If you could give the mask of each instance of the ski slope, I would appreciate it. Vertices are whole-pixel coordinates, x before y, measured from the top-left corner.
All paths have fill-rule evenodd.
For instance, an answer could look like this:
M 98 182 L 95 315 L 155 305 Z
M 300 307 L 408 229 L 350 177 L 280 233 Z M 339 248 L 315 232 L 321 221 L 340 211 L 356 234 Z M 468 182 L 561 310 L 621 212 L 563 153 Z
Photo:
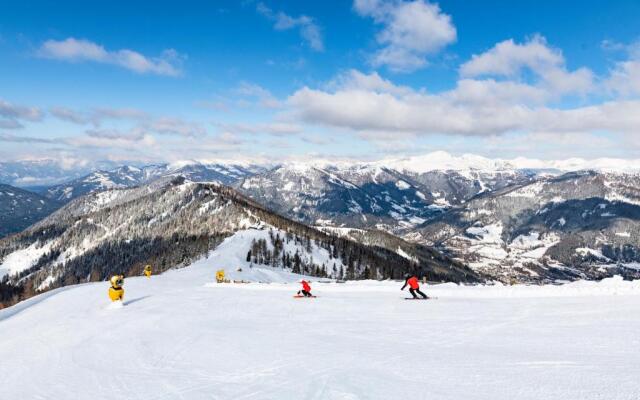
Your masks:
M 450 284 L 429 287 L 425 290 L 439 299 L 427 301 L 404 301 L 397 282 L 312 283 L 318 299 L 293 299 L 299 276 L 277 270 L 257 269 L 229 272 L 233 279 L 269 281 L 273 283 L 213 284 L 216 267 L 212 257 L 190 267 L 147 278 L 128 278 L 125 282 L 125 304 L 120 309 L 109 305 L 106 283 L 83 284 L 39 296 L 0 312 L 0 373 L 3 399 L 340 399 L 583 399 L 638 399 L 640 384 L 637 375 L 640 364 L 640 283 L 611 279 L 599 283 L 579 282 L 563 286 L 535 287 L 460 287 Z

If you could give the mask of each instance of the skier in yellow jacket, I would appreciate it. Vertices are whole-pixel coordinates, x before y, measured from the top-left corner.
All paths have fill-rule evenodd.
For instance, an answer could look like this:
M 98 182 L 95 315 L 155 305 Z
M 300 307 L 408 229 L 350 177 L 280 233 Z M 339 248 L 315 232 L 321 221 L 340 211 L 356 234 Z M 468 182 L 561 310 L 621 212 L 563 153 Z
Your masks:
M 113 275 L 110 280 L 111 286 L 109 289 L 109 296 L 112 301 L 122 301 L 124 296 L 124 291 L 123 287 L 124 281 L 124 275 Z

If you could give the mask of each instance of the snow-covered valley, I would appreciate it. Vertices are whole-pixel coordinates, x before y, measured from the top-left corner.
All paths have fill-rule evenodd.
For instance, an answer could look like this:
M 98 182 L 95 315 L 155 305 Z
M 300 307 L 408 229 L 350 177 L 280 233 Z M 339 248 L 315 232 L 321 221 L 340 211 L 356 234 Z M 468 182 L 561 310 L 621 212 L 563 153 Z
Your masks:
M 116 399 L 372 399 L 417 398 L 442 399 L 636 399 L 640 389 L 636 374 L 640 363 L 637 332 L 640 327 L 640 281 L 629 282 L 614 278 L 598 282 L 581 281 L 561 286 L 462 286 L 447 284 L 426 287 L 426 292 L 437 299 L 425 301 L 403 301 L 408 294 L 399 290 L 401 283 L 391 281 L 311 282 L 317 299 L 293 299 L 300 276 L 279 269 L 261 268 L 226 269 L 230 279 L 271 283 L 213 284 L 216 269 L 234 262 L 226 253 L 214 253 L 189 267 L 148 278 L 126 278 L 124 307 L 111 307 L 105 282 L 70 286 L 32 298 L 0 312 L 0 374 L 3 378 L 3 398 Z

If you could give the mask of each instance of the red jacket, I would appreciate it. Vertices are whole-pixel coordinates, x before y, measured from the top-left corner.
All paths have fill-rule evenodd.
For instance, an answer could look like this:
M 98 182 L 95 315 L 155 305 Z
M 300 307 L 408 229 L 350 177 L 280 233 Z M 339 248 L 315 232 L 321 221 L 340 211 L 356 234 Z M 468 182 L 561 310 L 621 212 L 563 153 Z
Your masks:
M 310 286 L 307 282 L 303 280 L 301 283 L 302 283 L 303 290 L 309 292 L 311 291 L 311 287 Z
M 413 289 L 419 289 L 419 282 L 416 276 L 412 276 L 407 280 L 407 284 Z

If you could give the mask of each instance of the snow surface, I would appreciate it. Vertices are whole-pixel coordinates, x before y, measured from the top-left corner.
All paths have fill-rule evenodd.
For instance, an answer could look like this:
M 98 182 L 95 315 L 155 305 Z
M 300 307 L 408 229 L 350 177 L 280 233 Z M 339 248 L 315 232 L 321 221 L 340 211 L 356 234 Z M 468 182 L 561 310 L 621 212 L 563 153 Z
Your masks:
M 85 284 L 52 291 L 0 312 L 0 375 L 3 381 L 2 398 L 39 399 L 328 399 L 585 399 L 637 399 L 640 388 L 637 372 L 639 364 L 640 281 L 626 282 L 618 278 L 597 282 L 577 282 L 561 286 L 460 286 L 449 284 L 425 287 L 425 291 L 439 299 L 422 302 L 404 301 L 399 282 L 311 283 L 318 299 L 292 299 L 299 277 L 276 269 L 227 270 L 230 279 L 266 280 L 277 283 L 212 284 L 219 262 L 233 263 L 233 240 L 226 247 L 190 267 L 147 278 L 126 278 L 124 307 L 113 307 L 107 297 L 107 282 Z

